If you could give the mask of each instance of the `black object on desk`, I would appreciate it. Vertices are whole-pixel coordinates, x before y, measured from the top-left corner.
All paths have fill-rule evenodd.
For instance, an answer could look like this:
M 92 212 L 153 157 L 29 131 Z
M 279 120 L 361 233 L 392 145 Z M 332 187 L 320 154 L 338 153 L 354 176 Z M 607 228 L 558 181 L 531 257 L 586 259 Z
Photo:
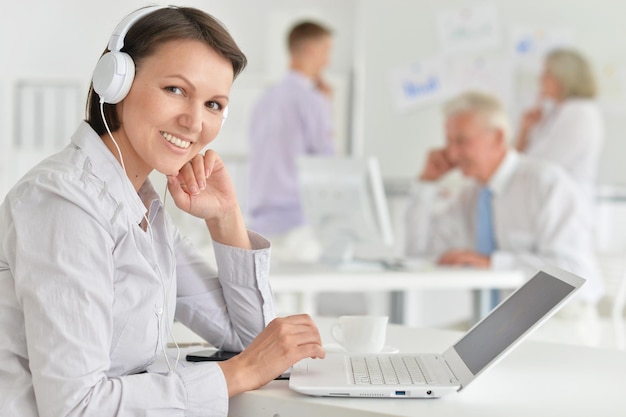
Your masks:
M 225 351 L 214 349 L 206 349 L 188 354 L 186 356 L 186 360 L 192 362 L 215 361 L 221 361 L 229 359 L 240 353 L 236 352 Z
M 220 361 L 227 360 L 239 354 L 240 352 L 225 351 L 214 349 L 207 349 L 187 354 L 185 359 L 190 362 Z M 290 369 L 277 377 L 276 380 L 288 380 L 290 373 Z

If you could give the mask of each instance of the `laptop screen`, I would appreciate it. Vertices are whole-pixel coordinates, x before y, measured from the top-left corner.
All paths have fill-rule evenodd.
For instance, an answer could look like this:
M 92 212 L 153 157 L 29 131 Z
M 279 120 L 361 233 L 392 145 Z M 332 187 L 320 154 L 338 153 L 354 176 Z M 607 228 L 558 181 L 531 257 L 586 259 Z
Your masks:
M 569 294 L 577 288 L 545 272 L 541 271 L 521 287 L 454 345 L 455 350 L 471 372 L 475 375 L 479 372 L 520 337 Z

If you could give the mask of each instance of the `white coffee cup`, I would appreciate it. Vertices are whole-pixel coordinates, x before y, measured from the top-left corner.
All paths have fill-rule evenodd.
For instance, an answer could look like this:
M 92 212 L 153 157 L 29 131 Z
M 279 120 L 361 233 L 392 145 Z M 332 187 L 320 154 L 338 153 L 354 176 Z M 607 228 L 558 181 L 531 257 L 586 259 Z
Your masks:
M 355 315 L 351 316 L 340 316 L 337 321 L 332 325 L 331 332 L 332 337 L 348 352 L 359 353 L 375 353 L 379 352 L 383 349 L 386 338 L 386 332 L 388 320 L 388 316 L 378 316 Z

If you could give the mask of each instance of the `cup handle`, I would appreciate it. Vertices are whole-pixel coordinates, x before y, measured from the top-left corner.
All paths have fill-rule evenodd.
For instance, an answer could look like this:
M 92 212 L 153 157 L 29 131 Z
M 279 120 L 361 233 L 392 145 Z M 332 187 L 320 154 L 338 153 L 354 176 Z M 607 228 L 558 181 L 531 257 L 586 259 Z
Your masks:
M 331 328 L 331 334 L 334 340 L 340 344 L 343 345 L 343 338 L 342 331 L 341 327 L 339 323 L 334 323 Z

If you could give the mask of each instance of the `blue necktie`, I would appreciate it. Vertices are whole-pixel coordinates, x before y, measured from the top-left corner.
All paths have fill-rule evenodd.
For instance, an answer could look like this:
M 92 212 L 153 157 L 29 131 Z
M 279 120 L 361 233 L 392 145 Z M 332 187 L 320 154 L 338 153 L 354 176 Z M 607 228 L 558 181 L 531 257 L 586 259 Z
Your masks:
M 492 191 L 487 187 L 483 187 L 480 192 L 478 200 L 477 211 L 477 223 L 476 244 L 477 252 L 484 255 L 490 255 L 495 251 L 496 247 L 493 224 L 492 199 Z M 499 302 L 499 290 L 491 290 L 490 295 L 490 309 L 493 309 Z
M 493 218 L 491 205 L 492 193 L 487 187 L 483 187 L 480 192 L 478 201 L 477 214 L 477 235 L 476 237 L 477 251 L 484 255 L 490 255 L 496 249 L 492 218 Z

